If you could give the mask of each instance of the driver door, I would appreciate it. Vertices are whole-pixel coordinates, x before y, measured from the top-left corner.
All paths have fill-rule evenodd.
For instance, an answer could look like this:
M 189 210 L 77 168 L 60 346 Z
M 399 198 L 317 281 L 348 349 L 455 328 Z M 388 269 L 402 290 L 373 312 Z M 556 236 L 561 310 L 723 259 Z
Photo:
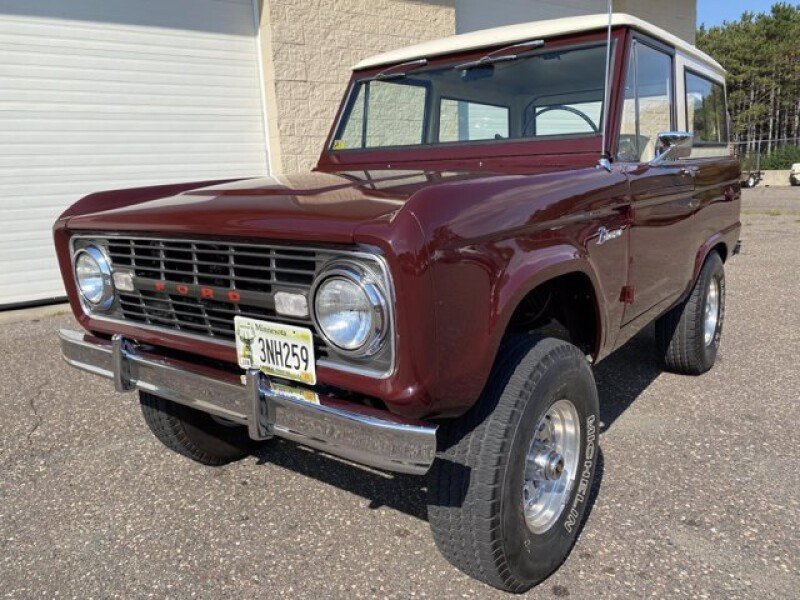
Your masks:
M 618 159 L 629 164 L 628 172 L 632 202 L 632 221 L 629 242 L 630 262 L 628 280 L 628 294 L 623 323 L 631 325 L 634 332 L 666 309 L 683 293 L 691 276 L 694 257 L 691 221 L 695 209 L 694 186 L 695 173 L 692 167 L 672 161 L 654 167 L 648 163 L 655 157 L 658 133 L 675 129 L 674 54 L 670 49 L 643 37 L 635 37 L 632 42 L 625 93 Z

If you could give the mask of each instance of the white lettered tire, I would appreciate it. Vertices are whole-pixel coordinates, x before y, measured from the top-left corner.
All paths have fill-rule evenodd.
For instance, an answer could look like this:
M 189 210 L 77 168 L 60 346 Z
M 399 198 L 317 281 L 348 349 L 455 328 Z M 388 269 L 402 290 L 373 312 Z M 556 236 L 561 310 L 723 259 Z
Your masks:
M 440 453 L 429 475 L 428 515 L 437 546 L 446 558 L 465 573 L 497 588 L 519 594 L 546 578 L 563 563 L 576 541 L 589 500 L 598 453 L 599 403 L 594 377 L 583 353 L 570 343 L 551 338 L 524 337 L 505 344 L 480 401 L 466 415 L 440 428 Z

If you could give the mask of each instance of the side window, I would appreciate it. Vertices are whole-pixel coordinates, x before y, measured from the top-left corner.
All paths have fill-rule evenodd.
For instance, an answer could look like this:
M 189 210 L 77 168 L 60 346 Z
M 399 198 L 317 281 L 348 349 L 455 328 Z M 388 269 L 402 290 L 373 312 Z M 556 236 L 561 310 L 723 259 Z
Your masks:
M 341 137 L 333 142 L 333 150 L 355 149 L 363 148 L 364 106 L 364 100 L 367 84 L 362 84 L 358 86 L 355 98 L 352 102 L 352 106 L 350 110 L 350 116 L 347 120 L 346 126 L 339 136 Z
M 480 140 L 505 139 L 509 137 L 509 109 L 505 107 L 473 102 L 443 98 L 440 105 L 439 142 L 473 141 Z
M 699 147 L 720 148 L 721 150 L 714 154 L 727 154 L 728 134 L 729 136 L 724 89 L 722 85 L 687 70 L 685 74 L 686 102 L 686 118 L 687 126 L 694 135 L 694 145 Z
M 417 145 L 423 143 L 426 99 L 427 93 L 426 87 L 373 80 L 369 85 L 367 97 L 368 124 L 366 134 L 366 147 L 384 147 L 410 145 Z
M 354 97 L 347 122 L 338 139 L 334 140 L 332 148 L 338 150 L 392 146 L 417 145 L 423 143 L 427 90 L 422 86 L 379 81 L 371 81 L 359 85 Z M 367 118 L 367 127 L 363 126 Z
M 658 134 L 662 132 L 672 130 L 673 98 L 672 90 L 673 82 L 672 57 L 641 42 L 634 40 L 627 71 L 618 156 L 618 160 L 632 162 L 646 162 L 654 157 Z

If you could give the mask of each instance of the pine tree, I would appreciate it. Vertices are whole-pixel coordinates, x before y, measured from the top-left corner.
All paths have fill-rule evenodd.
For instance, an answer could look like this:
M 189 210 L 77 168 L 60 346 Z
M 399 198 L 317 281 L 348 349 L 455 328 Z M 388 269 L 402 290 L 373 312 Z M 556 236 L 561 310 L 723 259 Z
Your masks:
M 800 7 L 776 2 L 769 13 L 756 15 L 746 11 L 739 20 L 708 28 L 701 26 L 697 32 L 697 46 L 719 61 L 727 69 L 728 108 L 732 118 L 732 138 L 745 153 L 760 150 L 765 156 L 770 156 L 787 143 L 795 147 L 800 146 L 800 41 Z M 788 168 L 786 162 L 797 156 L 798 150 L 780 150 L 766 165 L 779 164 L 776 168 Z

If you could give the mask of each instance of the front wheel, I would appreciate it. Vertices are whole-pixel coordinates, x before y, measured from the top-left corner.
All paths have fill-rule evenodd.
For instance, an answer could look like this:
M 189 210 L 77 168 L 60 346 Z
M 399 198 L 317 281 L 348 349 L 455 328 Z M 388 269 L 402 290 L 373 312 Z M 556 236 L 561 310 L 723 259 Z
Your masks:
M 504 591 L 523 592 L 547 577 L 564 562 L 576 540 L 587 506 L 597 458 L 599 403 L 593 374 L 581 350 L 558 339 L 525 337 L 504 346 L 482 398 L 465 416 L 440 427 L 441 451 L 429 475 L 429 519 L 437 547 L 451 563 L 469 575 Z
M 145 422 L 156 437 L 168 448 L 199 463 L 211 466 L 220 466 L 246 456 L 253 446 L 246 427 L 214 417 L 208 414 L 145 392 L 139 392 L 140 403 Z

